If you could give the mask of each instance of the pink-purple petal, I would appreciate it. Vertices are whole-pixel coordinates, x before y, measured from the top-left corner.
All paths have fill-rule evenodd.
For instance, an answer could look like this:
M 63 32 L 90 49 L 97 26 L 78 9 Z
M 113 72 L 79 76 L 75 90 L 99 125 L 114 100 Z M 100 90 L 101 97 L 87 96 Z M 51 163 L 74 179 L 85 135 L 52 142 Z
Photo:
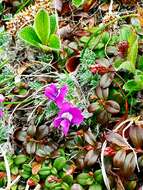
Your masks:
M 62 130 L 65 136 L 67 136 L 69 129 L 70 125 L 70 121 L 66 119 L 62 120 L 61 124 L 60 124 L 62 128 Z
M 55 99 L 58 94 L 58 90 L 55 84 L 51 83 L 53 84 L 51 84 L 47 87 L 45 89 L 45 93 L 44 93 L 46 97 L 47 97 L 52 100 L 55 101 Z
M 59 116 L 60 116 L 64 113 L 69 111 L 69 110 L 72 106 L 72 104 L 68 102 L 64 102 L 62 105 L 62 106 L 59 112 Z
M 0 117 L 1 119 L 4 115 L 4 113 L 2 109 L 0 109 Z
M 68 88 L 65 84 L 60 90 L 59 94 L 56 98 L 55 101 L 58 107 L 61 107 L 64 101 L 65 95 L 66 97 L 68 90 Z
M 61 124 L 62 118 L 60 117 L 56 117 L 54 120 L 54 126 L 55 128 L 59 128 L 60 126 L 60 122 Z
M 84 118 L 79 108 L 73 107 L 69 109 L 69 113 L 72 114 L 73 118 L 71 122 L 72 122 L 73 125 L 80 125 L 83 121 Z

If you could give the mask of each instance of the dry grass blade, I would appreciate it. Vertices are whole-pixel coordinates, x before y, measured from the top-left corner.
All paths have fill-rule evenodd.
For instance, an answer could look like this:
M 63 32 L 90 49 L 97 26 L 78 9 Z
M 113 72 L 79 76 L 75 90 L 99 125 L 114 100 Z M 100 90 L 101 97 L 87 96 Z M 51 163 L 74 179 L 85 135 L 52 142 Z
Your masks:
M 103 146 L 102 144 L 101 155 L 101 168 L 104 181 L 104 182 L 106 186 L 107 190 L 111 190 L 108 178 L 107 176 L 105 167 L 104 162 L 104 152 L 107 145 L 107 141 L 104 141 Z

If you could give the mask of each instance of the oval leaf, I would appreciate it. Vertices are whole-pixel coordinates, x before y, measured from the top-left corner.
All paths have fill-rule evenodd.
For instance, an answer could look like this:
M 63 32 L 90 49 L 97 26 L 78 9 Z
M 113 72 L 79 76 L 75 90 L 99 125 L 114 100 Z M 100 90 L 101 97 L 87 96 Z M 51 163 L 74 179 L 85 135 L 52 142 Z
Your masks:
M 128 146 L 121 135 L 117 133 L 113 132 L 111 132 L 107 134 L 106 137 L 107 141 L 112 142 L 110 143 L 116 144 L 116 145 L 128 150 L 129 147 Z
M 107 73 L 103 75 L 100 80 L 100 86 L 103 88 L 105 88 L 109 87 L 112 82 L 112 78 L 111 78 L 110 74 Z
M 38 36 L 42 43 L 42 44 L 47 45 L 47 43 L 50 33 L 50 19 L 49 15 L 47 11 L 43 9 L 42 9 L 36 14 L 34 22 L 34 28 L 36 32 L 37 36 Z
M 36 143 L 34 142 L 28 142 L 26 146 L 26 152 L 29 154 L 34 154 L 36 150 Z
M 134 171 L 136 167 L 136 163 L 134 154 L 135 153 L 131 152 L 126 156 L 125 162 L 124 160 L 124 165 L 123 170 L 125 175 L 127 175 L 127 176 L 132 174 Z
M 50 18 L 50 34 L 51 34 L 55 33 L 58 28 L 58 23 L 57 16 L 55 15 L 51 15 Z
M 95 164 L 97 160 L 99 155 L 96 151 L 92 150 L 88 151 L 88 152 L 85 157 L 84 162 L 88 165 L 86 166 L 91 166 Z
M 54 34 L 53 33 L 50 37 L 49 42 L 49 47 L 54 50 L 59 50 L 61 48 L 61 44 L 60 40 L 58 36 Z
M 34 27 L 28 26 L 27 26 L 23 28 L 19 31 L 19 37 L 24 41 L 30 45 L 34 46 L 39 48 L 40 46 L 40 44 L 41 42 L 33 28 Z
M 124 162 L 126 157 L 126 151 L 122 149 L 118 151 L 117 152 L 114 157 L 113 160 L 113 162 L 114 166 L 119 168 L 123 167 Z
M 120 109 L 120 105 L 116 102 L 112 100 L 108 100 L 110 101 L 107 101 L 105 106 L 107 111 L 113 114 L 119 113 Z

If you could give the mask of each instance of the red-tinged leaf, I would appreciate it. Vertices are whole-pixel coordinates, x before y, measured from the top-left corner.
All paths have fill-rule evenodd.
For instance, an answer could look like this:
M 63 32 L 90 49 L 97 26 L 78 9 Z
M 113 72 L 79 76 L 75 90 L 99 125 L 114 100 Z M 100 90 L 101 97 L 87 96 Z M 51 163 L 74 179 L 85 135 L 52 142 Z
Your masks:
M 109 101 L 106 101 L 105 107 L 107 111 L 111 113 L 112 114 L 116 114 L 120 112 L 120 105 L 116 102 L 112 100 L 107 100 Z
M 109 93 L 109 88 L 106 88 L 104 89 L 99 86 L 96 88 L 96 94 L 98 97 L 98 98 L 102 99 L 106 99 L 108 97 Z
M 109 113 L 105 110 L 101 111 L 97 116 L 98 117 L 96 117 L 98 122 L 104 125 L 105 124 L 107 124 L 110 118 L 110 117 Z
M 22 131 L 21 128 L 17 128 L 19 129 L 15 131 L 14 134 L 15 140 L 22 141 L 22 142 L 26 140 L 27 132 L 26 131 Z
M 122 136 L 117 133 L 113 132 L 111 132 L 107 134 L 106 137 L 107 141 L 108 141 L 119 146 L 120 147 L 124 148 L 122 149 L 127 149 L 128 151 L 129 148 L 125 141 L 124 140 Z
M 26 145 L 26 150 L 28 154 L 34 154 L 36 150 L 36 146 L 37 146 L 35 142 L 28 142 Z
M 102 89 L 99 85 L 96 89 L 96 95 L 99 97 L 97 98 L 103 99 L 103 96 Z
M 117 152 L 114 157 L 113 160 L 113 162 L 114 166 L 119 168 L 123 167 L 124 162 L 126 157 L 126 151 L 122 149 L 118 151 Z
M 110 86 L 112 82 L 112 78 L 110 74 L 111 73 L 106 73 L 101 77 L 100 81 L 100 85 L 102 88 L 106 88 Z
M 101 107 L 100 106 L 99 102 L 94 102 L 96 103 L 91 103 L 88 107 L 88 111 L 89 113 L 93 113 L 99 110 L 100 110 Z
M 36 131 L 36 126 L 33 124 L 32 124 L 28 127 L 27 132 L 27 134 L 33 136 L 35 135 Z
M 141 147 L 143 143 L 143 128 L 139 126 L 134 126 L 134 125 L 130 127 L 129 134 L 130 137 L 132 142 L 137 149 L 141 148 Z
M 95 152 L 97 151 L 91 150 L 89 151 L 88 152 L 85 157 L 84 162 L 85 162 L 87 166 L 91 166 L 96 163 L 97 159 L 98 159 L 99 153 Z
M 127 176 L 131 175 L 134 171 L 136 167 L 136 165 L 135 156 L 133 152 L 132 152 L 128 154 L 125 159 L 123 169 L 124 174 Z
M 32 174 L 35 175 L 39 173 L 37 172 L 39 172 L 41 168 L 41 164 L 37 162 L 33 162 L 32 165 Z
M 89 128 L 88 131 L 84 133 L 84 137 L 86 142 L 89 143 L 89 144 L 94 146 L 96 142 L 96 138 L 95 137 Z

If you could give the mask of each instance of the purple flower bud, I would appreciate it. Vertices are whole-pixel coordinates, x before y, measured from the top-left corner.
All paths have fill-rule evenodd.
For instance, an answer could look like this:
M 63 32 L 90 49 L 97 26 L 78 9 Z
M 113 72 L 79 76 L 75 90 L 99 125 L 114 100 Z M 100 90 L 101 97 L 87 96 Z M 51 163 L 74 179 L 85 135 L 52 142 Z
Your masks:
M 60 108 L 64 101 L 64 99 L 68 91 L 68 87 L 65 85 L 60 89 L 59 90 L 53 82 L 52 84 L 51 84 L 47 87 L 45 89 L 45 93 L 44 91 L 45 96 L 49 98 L 51 100 L 55 102 L 59 108 Z

